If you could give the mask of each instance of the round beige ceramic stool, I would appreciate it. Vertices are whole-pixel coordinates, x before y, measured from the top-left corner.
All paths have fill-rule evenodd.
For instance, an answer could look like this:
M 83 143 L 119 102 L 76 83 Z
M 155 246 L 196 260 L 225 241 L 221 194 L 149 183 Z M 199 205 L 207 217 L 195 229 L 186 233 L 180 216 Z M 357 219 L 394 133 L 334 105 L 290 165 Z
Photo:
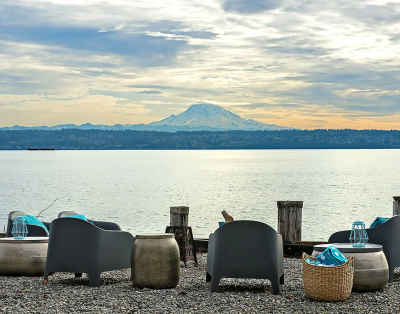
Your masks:
M 0 238 L 0 275 L 8 275 L 43 276 L 46 262 L 48 243 L 48 237 L 27 237 L 23 239 L 15 239 L 11 237 L 4 238 Z
M 174 237 L 174 234 L 170 234 L 145 234 L 137 235 L 132 247 L 131 264 L 131 278 L 134 286 L 142 288 L 146 287 L 148 288 L 163 289 L 176 287 L 179 281 L 180 265 L 179 247 Z

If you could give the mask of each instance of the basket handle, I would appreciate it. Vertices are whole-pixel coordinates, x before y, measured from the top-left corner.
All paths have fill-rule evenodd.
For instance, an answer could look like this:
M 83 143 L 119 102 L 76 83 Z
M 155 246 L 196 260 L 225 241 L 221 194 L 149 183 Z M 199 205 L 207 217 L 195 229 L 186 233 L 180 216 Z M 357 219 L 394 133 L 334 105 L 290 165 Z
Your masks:
M 354 257 L 352 254 L 349 259 L 349 263 L 351 264 L 351 268 L 350 269 L 351 273 L 354 273 Z

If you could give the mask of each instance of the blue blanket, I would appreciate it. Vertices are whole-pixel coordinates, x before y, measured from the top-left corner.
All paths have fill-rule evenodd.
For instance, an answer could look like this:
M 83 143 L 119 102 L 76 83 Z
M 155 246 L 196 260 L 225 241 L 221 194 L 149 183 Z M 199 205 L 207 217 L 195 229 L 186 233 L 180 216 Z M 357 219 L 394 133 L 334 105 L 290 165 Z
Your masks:
M 19 217 L 23 217 L 25 219 L 25 223 L 29 225 L 34 225 L 39 226 L 43 228 L 49 233 L 48 229 L 47 228 L 37 217 L 31 215 L 27 215 L 25 216 L 17 216 Z

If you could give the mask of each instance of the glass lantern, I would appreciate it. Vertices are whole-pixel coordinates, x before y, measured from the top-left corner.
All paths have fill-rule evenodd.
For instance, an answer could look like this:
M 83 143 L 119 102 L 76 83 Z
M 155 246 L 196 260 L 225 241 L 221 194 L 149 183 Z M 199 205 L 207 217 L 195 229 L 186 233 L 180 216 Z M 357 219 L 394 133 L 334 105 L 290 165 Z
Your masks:
M 365 247 L 365 245 L 368 241 L 368 237 L 365 226 L 365 223 L 361 221 L 356 221 L 352 224 L 352 228 L 350 236 L 350 240 L 353 245 L 353 247 Z
M 24 239 L 28 233 L 27 225 L 26 224 L 25 217 L 21 216 L 17 216 L 19 217 L 15 217 L 14 220 L 12 230 L 11 232 L 15 240 L 16 239 Z

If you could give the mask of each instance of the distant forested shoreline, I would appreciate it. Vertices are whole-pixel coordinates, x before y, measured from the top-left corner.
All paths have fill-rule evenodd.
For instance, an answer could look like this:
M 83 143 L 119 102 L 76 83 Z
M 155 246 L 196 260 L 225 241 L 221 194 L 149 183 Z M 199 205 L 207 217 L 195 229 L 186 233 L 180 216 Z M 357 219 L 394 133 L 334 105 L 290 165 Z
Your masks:
M 29 148 L 54 148 L 58 150 L 181 150 L 192 149 L 395 149 L 400 148 L 400 130 L 356 130 L 346 129 L 294 130 L 260 131 L 212 131 L 178 132 L 174 133 L 153 131 L 141 131 L 125 130 L 121 131 L 107 130 L 89 130 L 66 129 L 62 130 L 40 130 L 0 131 L 0 150 L 25 150 Z

